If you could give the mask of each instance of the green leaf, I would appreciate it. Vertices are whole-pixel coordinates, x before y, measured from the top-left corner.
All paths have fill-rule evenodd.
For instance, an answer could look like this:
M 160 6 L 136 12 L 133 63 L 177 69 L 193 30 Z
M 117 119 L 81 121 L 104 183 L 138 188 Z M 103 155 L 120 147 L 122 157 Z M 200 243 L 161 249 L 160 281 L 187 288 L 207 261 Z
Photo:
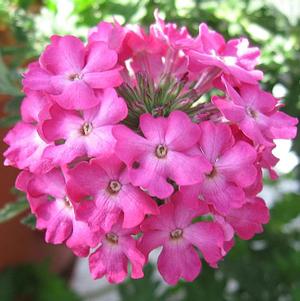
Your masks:
M 25 211 L 29 208 L 29 205 L 26 199 L 23 198 L 15 202 L 11 202 L 6 204 L 1 210 L 0 208 L 0 223 L 6 222 L 7 221 L 11 219 Z
M 30 214 L 21 219 L 21 221 L 20 222 L 25 225 L 32 229 L 32 230 L 36 229 L 36 217 L 32 214 L 30 212 Z
M 39 264 L 31 264 L 21 265 L 14 267 L 7 268 L 0 273 L 0 300 L 3 301 L 23 300 L 42 301 L 81 301 L 80 297 L 68 287 L 68 285 L 64 279 L 50 271 L 49 264 L 45 263 Z
M 10 82 L 9 77 L 9 73 L 2 59 L 1 53 L 0 55 L 0 94 L 16 96 L 20 95 L 20 92 L 18 88 L 17 88 Z

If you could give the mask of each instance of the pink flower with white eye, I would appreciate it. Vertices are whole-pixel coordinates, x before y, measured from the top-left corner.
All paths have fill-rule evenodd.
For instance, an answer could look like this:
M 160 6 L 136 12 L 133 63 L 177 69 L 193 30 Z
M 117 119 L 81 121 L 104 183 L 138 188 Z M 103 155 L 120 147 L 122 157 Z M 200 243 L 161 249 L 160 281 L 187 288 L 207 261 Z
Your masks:
M 116 223 L 121 213 L 124 213 L 123 226 L 125 229 L 137 226 L 142 222 L 147 214 L 158 214 L 158 208 L 154 200 L 139 188 L 132 185 L 129 181 L 125 164 L 114 155 L 103 160 L 93 159 L 89 162 L 82 162 L 68 172 L 70 177 L 67 184 L 68 190 L 70 197 L 75 203 L 79 202 L 76 208 L 76 214 L 78 219 L 88 222 L 91 228 L 95 230 L 101 229 L 109 230 L 114 223 Z
M 51 104 L 51 100 L 43 93 L 31 91 L 27 91 L 28 93 L 21 105 L 21 113 L 22 121 L 18 122 L 8 133 L 4 139 L 4 142 L 10 146 L 8 148 L 4 153 L 5 160 L 3 164 L 7 166 L 9 165 L 14 166 L 20 169 L 28 169 L 32 172 L 45 172 L 51 168 L 50 162 L 46 160 L 41 159 L 48 145 L 41 137 L 39 133 L 39 125 L 42 119 L 41 116 L 41 112 Z
M 98 242 L 98 234 L 92 233 L 87 224 L 81 221 L 77 221 L 75 217 L 73 205 L 66 192 L 66 187 L 64 175 L 60 169 L 53 169 L 46 174 L 40 175 L 32 174 L 26 171 L 22 171 L 18 177 L 16 183 L 17 188 L 27 193 L 27 197 L 31 208 L 32 213 L 36 216 L 37 220 L 36 228 L 41 230 L 46 229 L 45 237 L 46 243 L 58 244 L 65 243 L 67 247 L 71 249 L 76 256 L 88 256 L 91 247 L 95 247 Z
M 208 204 L 212 204 L 217 211 L 224 214 L 228 213 L 231 208 L 237 208 L 242 206 L 245 201 L 245 193 L 242 189 L 254 183 L 257 175 L 257 169 L 254 164 L 257 158 L 257 154 L 254 148 L 249 144 L 243 141 L 239 141 L 235 142 L 229 126 L 224 124 L 215 124 L 209 121 L 200 123 L 201 136 L 199 142 L 199 149 L 211 164 L 212 168 L 206 175 L 202 183 L 187 187 L 181 189 L 188 191 L 192 191 L 201 199 L 205 200 Z
M 201 268 L 201 262 L 198 253 L 194 247 L 197 247 L 201 252 L 204 258 L 211 266 L 216 267 L 218 261 L 222 258 L 224 238 L 223 230 L 216 222 L 200 222 L 192 223 L 193 219 L 206 213 L 206 207 L 201 206 L 197 207 L 193 206 L 187 206 L 184 193 L 178 192 L 171 198 L 169 203 L 161 206 L 159 215 L 150 217 L 142 224 L 141 228 L 144 233 L 140 241 L 139 246 L 146 257 L 153 250 L 163 245 L 163 249 L 158 258 L 158 269 L 166 282 L 174 286 L 181 277 L 187 281 L 192 281 L 199 275 Z
M 227 215 L 223 217 L 224 216 L 215 215 L 215 220 L 222 225 L 224 231 L 228 233 L 228 227 L 230 227 L 241 239 L 248 240 L 252 238 L 256 234 L 263 232 L 263 224 L 267 224 L 270 218 L 269 211 L 263 199 L 256 197 L 248 198 L 246 203 L 240 208 L 231 209 Z
M 114 151 L 115 139 L 112 134 L 112 130 L 113 126 L 125 118 L 128 112 L 126 104 L 122 98 L 118 97 L 114 89 L 105 89 L 103 95 L 99 96 L 100 104 L 93 108 L 82 111 L 82 112 L 66 110 L 55 104 L 49 109 L 50 119 L 44 121 L 42 125 L 42 131 L 45 138 L 50 143 L 54 144 L 48 147 L 44 154 L 44 158 L 52 161 L 52 164 L 65 164 L 69 163 L 78 157 L 84 156 L 93 157 L 106 157 L 111 155 Z
M 38 62 L 29 65 L 29 70 L 24 74 L 23 85 L 26 89 L 41 91 L 51 94 L 57 103 L 64 108 L 69 109 L 87 109 L 93 107 L 99 103 L 99 99 L 95 95 L 95 91 L 101 89 L 115 87 L 121 84 L 120 67 L 116 66 L 118 59 L 117 53 L 113 50 L 108 48 L 107 44 L 103 42 L 96 42 L 86 48 L 79 38 L 71 36 L 52 36 L 51 41 L 41 56 Z
M 233 80 L 254 84 L 263 77 L 263 73 L 258 70 L 254 70 L 261 51 L 256 47 L 249 47 L 249 41 L 244 38 L 231 40 L 226 43 L 222 35 L 209 29 L 205 23 L 201 23 L 199 27 L 199 34 L 197 38 L 192 41 L 190 39 L 180 42 L 185 49 L 190 59 L 190 71 L 198 73 L 209 66 L 220 68 L 224 74 Z
M 297 130 L 296 125 L 298 122 L 297 118 L 293 118 L 282 112 L 278 112 L 278 101 L 271 94 L 260 89 L 259 86 L 245 84 L 239 87 L 239 93 L 227 82 L 223 80 L 229 97 L 226 99 L 215 96 L 212 101 L 219 109 L 225 117 L 228 120 L 238 125 L 243 132 L 247 136 L 256 143 L 269 147 L 273 145 L 272 139 L 290 139 L 295 137 Z
M 163 199 L 169 197 L 173 192 L 175 188 L 167 181 L 172 180 L 179 185 L 190 185 L 200 183 L 203 179 L 203 175 L 211 169 L 210 164 L 199 154 L 193 156 L 189 154 L 190 149 L 195 146 L 199 138 L 199 129 L 197 125 L 192 123 L 188 115 L 180 111 L 174 111 L 167 118 L 161 117 L 155 118 L 148 114 L 143 114 L 140 118 L 140 128 L 145 137 L 143 137 L 137 134 L 125 126 L 121 125 L 117 126 L 113 129 L 113 134 L 117 140 L 115 151 L 118 157 L 127 164 L 130 181 L 136 186 L 140 186 L 147 190 L 151 195 Z
M 91 254 L 89 258 L 89 264 L 91 273 L 94 279 L 97 279 L 105 276 L 110 283 L 119 283 L 125 280 L 128 273 L 128 262 L 130 262 L 132 267 L 131 272 L 131 278 L 136 279 L 142 278 L 144 276 L 143 271 L 143 266 L 145 263 L 144 255 L 140 252 L 132 235 L 137 233 L 136 229 L 126 229 L 122 228 L 122 223 L 121 219 L 108 231 L 100 236 L 101 243 L 94 253 Z

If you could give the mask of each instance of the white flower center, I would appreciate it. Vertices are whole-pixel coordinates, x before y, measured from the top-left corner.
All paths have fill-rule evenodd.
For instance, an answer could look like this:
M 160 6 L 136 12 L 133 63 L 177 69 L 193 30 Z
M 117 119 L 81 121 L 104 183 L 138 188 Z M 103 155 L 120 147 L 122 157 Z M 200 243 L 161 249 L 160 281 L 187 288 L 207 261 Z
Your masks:
M 161 144 L 157 146 L 155 150 L 155 153 L 156 157 L 160 158 L 164 158 L 166 157 L 168 152 L 168 148 L 164 145 Z
M 117 235 L 113 233 L 107 233 L 105 236 L 106 240 L 112 244 L 118 244 L 118 235 Z
M 183 234 L 183 230 L 178 228 L 170 232 L 170 238 L 174 240 L 178 240 L 178 239 L 182 238 Z
M 111 194 L 113 194 L 117 193 L 121 190 L 122 186 L 120 182 L 116 180 L 113 180 L 109 182 L 108 189 Z
M 68 78 L 71 82 L 72 81 L 81 80 L 82 78 L 82 76 L 78 73 L 73 73 L 69 75 Z
M 82 127 L 81 130 L 82 134 L 85 136 L 87 136 L 92 132 L 93 128 L 92 123 L 88 122 L 85 122 Z

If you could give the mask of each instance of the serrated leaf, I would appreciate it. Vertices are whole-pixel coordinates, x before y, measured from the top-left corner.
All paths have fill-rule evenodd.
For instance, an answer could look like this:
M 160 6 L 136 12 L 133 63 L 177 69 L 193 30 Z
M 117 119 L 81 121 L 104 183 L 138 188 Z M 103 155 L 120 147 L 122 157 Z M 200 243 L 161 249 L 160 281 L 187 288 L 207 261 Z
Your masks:
M 6 222 L 7 221 L 11 219 L 25 211 L 29 208 L 29 204 L 28 204 L 27 200 L 22 198 L 22 199 L 19 200 L 15 202 L 11 202 L 6 204 L 1 210 L 0 208 L 0 223 Z

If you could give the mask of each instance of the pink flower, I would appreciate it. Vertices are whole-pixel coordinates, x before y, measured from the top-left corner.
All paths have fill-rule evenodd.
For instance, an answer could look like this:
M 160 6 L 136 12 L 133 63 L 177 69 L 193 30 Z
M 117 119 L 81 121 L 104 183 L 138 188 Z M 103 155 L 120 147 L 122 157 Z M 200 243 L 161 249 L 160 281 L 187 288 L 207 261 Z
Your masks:
M 75 202 L 79 202 L 76 210 L 77 218 L 88 222 L 91 228 L 97 230 L 101 228 L 108 231 L 114 223 L 116 223 L 121 213 L 124 213 L 123 228 L 131 228 L 137 226 L 144 220 L 145 215 L 150 214 L 156 214 L 159 212 L 155 201 L 139 188 L 132 185 L 128 179 L 126 167 L 115 155 L 103 160 L 94 159 L 89 162 L 81 162 L 73 169 L 69 171 L 70 178 L 67 185 L 69 194 L 71 198 Z
M 294 138 L 297 132 L 296 125 L 299 121 L 295 118 L 291 117 L 277 109 L 278 105 L 277 100 L 271 94 L 261 90 L 259 86 L 243 84 L 239 89 L 239 93 L 228 83 L 224 80 L 229 98 L 226 99 L 215 96 L 212 100 L 214 103 L 228 120 L 237 124 L 244 134 L 254 141 L 255 143 L 270 147 L 273 144 L 271 140 L 276 138 L 287 139 Z
M 222 257 L 224 238 L 223 230 L 216 222 L 200 222 L 192 223 L 193 219 L 201 215 L 206 213 L 206 208 L 199 205 L 198 207 L 191 206 L 187 206 L 184 194 L 178 192 L 172 198 L 170 202 L 160 207 L 160 214 L 146 219 L 141 228 L 144 233 L 139 245 L 146 257 L 153 250 L 161 246 L 163 247 L 158 259 L 158 269 L 166 282 L 172 285 L 174 285 L 182 278 L 188 281 L 192 281 L 199 275 L 201 268 L 201 262 L 198 253 L 194 247 L 197 247 L 201 252 L 204 258 L 211 266 L 215 267 L 217 263 Z
M 116 66 L 118 58 L 117 53 L 113 50 L 108 48 L 107 44 L 103 42 L 95 42 L 86 49 L 80 39 L 72 36 L 52 36 L 50 45 L 45 49 L 38 62 L 29 65 L 29 70 L 25 75 L 23 82 L 24 87 L 27 89 L 43 91 L 51 94 L 57 103 L 64 108 L 69 109 L 85 109 L 93 107 L 99 103 L 99 98 L 95 97 L 95 92 L 99 89 L 115 87 L 121 84 L 122 80 L 119 73 L 120 68 Z
M 154 14 L 155 20 L 156 22 L 152 25 L 150 27 L 150 31 L 156 38 L 161 40 L 165 43 L 174 48 L 178 48 L 179 49 L 180 44 L 176 43 L 182 40 L 183 40 L 191 38 L 191 37 L 186 27 L 184 27 L 178 28 L 176 23 L 165 23 L 164 19 L 161 18 L 158 10 L 155 10 Z
M 229 213 L 224 217 L 216 215 L 216 221 L 220 223 L 224 227 L 231 227 L 234 232 L 242 239 L 247 240 L 251 239 L 255 234 L 263 232 L 263 226 L 261 225 L 268 223 L 270 218 L 269 211 L 265 203 L 261 198 L 256 197 L 254 198 L 247 199 L 247 202 L 240 208 L 231 209 Z
M 199 27 L 199 35 L 193 42 L 189 39 L 181 42 L 191 60 L 190 67 L 192 72 L 198 72 L 209 66 L 213 66 L 221 69 L 226 76 L 228 76 L 232 80 L 254 84 L 263 77 L 263 73 L 258 70 L 254 70 L 261 51 L 256 47 L 249 47 L 249 41 L 244 38 L 230 40 L 226 43 L 223 37 L 218 33 L 209 29 L 205 23 L 201 23 Z
M 168 197 L 173 193 L 174 189 L 172 185 L 167 181 L 172 180 L 179 185 L 189 185 L 199 183 L 202 181 L 204 173 L 210 171 L 210 165 L 207 161 L 203 159 L 201 153 L 194 157 L 188 154 L 191 148 L 196 145 L 199 138 L 199 130 L 197 125 L 192 123 L 188 116 L 184 113 L 179 111 L 174 111 L 167 118 L 161 117 L 155 118 L 148 114 L 143 114 L 140 118 L 140 128 L 145 137 L 143 137 L 137 134 L 125 126 L 116 126 L 113 130 L 113 134 L 117 140 L 116 147 L 116 153 L 119 158 L 126 163 L 129 173 L 129 177 L 132 183 L 136 186 L 140 186 L 147 190 L 151 195 L 162 199 Z
M 218 212 L 226 214 L 232 208 L 237 208 L 242 206 L 245 201 L 245 193 L 242 189 L 254 183 L 257 175 L 257 170 L 254 165 L 257 155 L 255 149 L 249 144 L 243 141 L 239 141 L 235 142 L 229 126 L 224 124 L 215 124 L 208 121 L 200 123 L 201 136 L 199 142 L 199 148 L 206 158 L 212 164 L 212 169 L 207 173 L 203 182 L 190 187 L 184 187 L 183 190 L 192 190 L 200 198 L 213 205 Z
M 21 172 L 16 181 L 16 187 L 21 190 L 27 193 L 27 197 L 33 214 L 35 214 L 37 221 L 36 227 L 41 230 L 45 228 L 46 232 L 45 239 L 47 243 L 58 244 L 64 243 L 78 256 L 87 256 L 89 253 L 90 247 L 94 247 L 97 245 L 98 241 L 97 235 L 91 232 L 87 224 L 76 220 L 75 217 L 73 205 L 66 192 L 64 175 L 60 169 L 54 169 L 47 173 L 42 175 L 32 174 L 26 171 Z
M 142 268 L 145 262 L 145 259 L 142 253 L 136 248 L 136 242 L 131 235 L 136 233 L 135 229 L 123 229 L 121 218 L 118 223 L 113 226 L 110 231 L 108 231 L 100 236 L 101 243 L 98 249 L 90 255 L 89 260 L 90 271 L 94 279 L 102 278 L 105 275 L 107 279 L 110 283 L 119 283 L 125 280 L 128 273 L 128 262 L 130 262 L 132 267 L 131 272 L 131 278 L 136 279 L 141 278 L 144 276 Z
M 102 157 L 106 157 L 110 155 L 114 152 L 115 139 L 112 134 L 112 130 L 113 126 L 122 120 L 127 116 L 127 108 L 126 104 L 122 98 L 118 97 L 114 89 L 105 89 L 103 94 L 99 98 L 100 104 L 93 108 L 82 111 L 82 112 L 66 110 L 55 104 L 49 110 L 50 119 L 43 121 L 42 130 L 45 138 L 49 142 L 54 144 L 45 151 L 44 158 L 51 160 L 53 164 L 64 164 L 69 163 L 78 157 L 84 156 L 93 157 L 97 156 Z
M 112 25 L 112 23 L 102 21 L 95 27 L 90 30 L 88 39 L 89 45 L 95 42 L 105 42 L 108 46 L 111 49 L 115 50 L 119 54 L 122 50 L 124 40 L 126 36 L 127 31 L 126 28 L 122 27 L 119 23 L 115 21 Z
M 44 172 L 51 168 L 49 161 L 41 159 L 48 144 L 40 137 L 38 124 L 41 120 L 41 114 L 42 110 L 51 104 L 51 100 L 43 93 L 29 91 L 27 96 L 24 99 L 21 105 L 21 111 L 22 121 L 18 122 L 8 133 L 4 139 L 4 142 L 10 146 L 8 148 L 4 153 L 5 160 L 3 165 L 11 165 L 21 169 L 28 169 L 32 172 Z

